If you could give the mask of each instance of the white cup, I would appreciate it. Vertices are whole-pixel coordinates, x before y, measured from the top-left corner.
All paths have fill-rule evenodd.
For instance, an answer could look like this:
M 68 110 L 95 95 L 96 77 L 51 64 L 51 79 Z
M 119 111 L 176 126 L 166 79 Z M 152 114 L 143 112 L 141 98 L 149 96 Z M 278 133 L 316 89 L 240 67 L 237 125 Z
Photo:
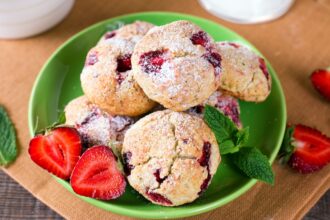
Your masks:
M 0 38 L 7 39 L 14 39 L 23 38 L 35 35 L 45 31 L 49 29 L 57 24 L 64 19 L 66 15 L 70 12 L 74 3 L 74 0 L 0 0 Z
M 294 0 L 199 0 L 200 4 L 208 11 L 213 14 L 223 19 L 231 22 L 244 24 L 259 23 L 269 21 L 278 18 L 286 13 L 293 4 Z

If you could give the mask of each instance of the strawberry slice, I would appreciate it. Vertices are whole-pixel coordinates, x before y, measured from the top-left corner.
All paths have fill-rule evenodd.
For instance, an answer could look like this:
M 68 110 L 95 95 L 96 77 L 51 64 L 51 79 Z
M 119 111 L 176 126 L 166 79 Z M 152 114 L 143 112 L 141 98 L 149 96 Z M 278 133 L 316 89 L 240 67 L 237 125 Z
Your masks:
M 299 124 L 288 128 L 287 130 L 285 139 L 282 145 L 281 153 L 285 161 L 289 162 L 289 165 L 301 173 L 310 173 L 319 170 L 323 167 L 330 162 L 330 138 L 325 136 L 319 131 L 315 129 Z
M 315 89 L 328 100 L 330 101 L 330 69 L 320 69 L 315 71 L 311 74 L 310 79 Z
M 81 153 L 82 147 L 80 137 L 76 129 L 69 127 L 57 127 L 48 131 L 44 134 L 40 134 L 31 139 L 28 151 L 30 156 L 33 161 L 41 167 L 60 178 L 65 179 L 69 179 L 72 171 L 78 160 Z
M 85 151 L 75 167 L 72 173 L 71 180 L 71 185 L 74 191 L 78 194 L 84 196 L 103 200 L 107 200 L 114 199 L 120 196 L 124 193 L 126 185 L 125 178 L 119 166 L 119 162 L 117 158 L 113 152 L 109 147 L 105 146 L 95 146 L 90 148 Z

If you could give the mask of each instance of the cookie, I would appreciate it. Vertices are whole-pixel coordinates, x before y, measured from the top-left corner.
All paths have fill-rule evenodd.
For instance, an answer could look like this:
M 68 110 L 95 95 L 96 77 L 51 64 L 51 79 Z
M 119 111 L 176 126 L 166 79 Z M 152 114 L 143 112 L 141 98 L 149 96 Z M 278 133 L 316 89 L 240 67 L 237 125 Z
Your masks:
M 220 163 L 220 156 L 219 149 L 214 135 L 210 129 L 203 120 L 198 117 L 181 112 L 176 112 L 169 110 L 165 110 L 152 113 L 141 119 L 129 129 L 125 135 L 122 152 L 124 167 L 129 184 L 147 199 L 156 204 L 167 206 L 176 206 L 191 202 L 198 198 L 207 188 Z
M 184 111 L 200 103 L 208 98 L 218 87 L 217 82 L 221 72 L 221 58 L 215 49 L 215 45 L 213 39 L 196 25 L 187 21 L 177 21 L 166 25 L 153 28 L 137 43 L 132 56 L 132 67 L 134 71 L 134 77 L 149 98 L 161 104 L 165 107 L 177 111 Z
M 191 108 L 187 111 L 190 114 L 203 118 L 203 114 L 204 108 L 205 105 L 209 105 L 214 107 L 218 109 L 220 111 L 226 116 L 230 118 L 235 124 L 238 128 L 242 128 L 242 124 L 240 118 L 240 108 L 239 103 L 237 99 L 227 94 L 220 90 L 219 90 L 215 92 L 207 99 L 207 100 L 200 104 Z
M 135 22 L 120 27 L 119 29 L 111 31 L 106 32 L 101 38 L 98 43 L 99 45 L 102 44 L 109 44 L 116 45 L 123 44 L 130 45 L 134 47 L 137 42 L 141 40 L 141 39 L 150 29 L 154 27 L 154 25 L 150 23 L 141 21 L 135 21 Z
M 65 108 L 66 124 L 74 126 L 78 131 L 82 138 L 83 142 L 86 147 L 90 147 L 94 145 L 111 145 L 117 148 L 117 151 L 120 152 L 125 133 L 130 126 L 134 123 L 134 119 L 126 116 L 114 116 L 107 113 L 103 111 L 95 105 L 88 101 L 85 96 L 81 96 L 69 102 Z
M 130 47 L 126 45 L 119 45 L 115 46 L 110 44 L 101 44 L 91 49 L 87 55 L 86 62 L 80 77 L 82 88 L 85 94 L 90 101 L 111 114 L 116 115 L 137 116 L 147 112 L 154 107 L 155 103 L 147 97 L 133 77 L 133 72 L 131 69 L 131 56 L 134 47 Z
M 218 42 L 217 45 L 218 50 L 221 55 L 222 60 L 221 61 L 222 71 L 219 84 L 220 88 L 233 96 L 245 101 L 249 101 L 258 102 L 264 101 L 270 93 L 271 89 L 271 77 L 269 73 L 264 59 L 256 54 L 251 50 L 244 46 L 236 43 L 224 42 Z

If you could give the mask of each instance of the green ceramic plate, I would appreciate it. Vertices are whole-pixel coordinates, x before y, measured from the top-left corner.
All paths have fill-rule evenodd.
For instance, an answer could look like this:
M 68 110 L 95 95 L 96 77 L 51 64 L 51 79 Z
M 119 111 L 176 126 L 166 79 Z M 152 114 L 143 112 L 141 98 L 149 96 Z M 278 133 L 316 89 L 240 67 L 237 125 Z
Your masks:
M 259 53 L 249 42 L 234 32 L 216 23 L 200 18 L 182 14 L 157 12 L 148 12 L 121 16 L 98 23 L 78 33 L 58 48 L 45 64 L 35 82 L 29 105 L 29 128 L 32 137 L 38 119 L 38 128 L 44 127 L 55 121 L 60 110 L 72 99 L 82 94 L 79 77 L 88 50 L 93 47 L 104 32 L 114 27 L 119 22 L 130 23 L 136 20 L 148 21 L 157 25 L 162 25 L 177 20 L 189 20 L 195 23 L 219 41 L 227 40 L 240 42 L 252 48 Z M 238 170 L 234 168 L 225 155 L 210 186 L 202 196 L 193 203 L 177 207 L 164 207 L 152 204 L 128 186 L 124 195 L 115 201 L 101 201 L 84 197 L 79 197 L 95 206 L 123 215 L 145 218 L 173 218 L 191 216 L 206 212 L 221 206 L 233 200 L 244 193 L 255 184 L 256 180 L 247 178 Z M 240 102 L 241 108 L 241 116 L 244 126 L 250 126 L 250 138 L 249 145 L 258 147 L 272 163 L 278 152 L 284 133 L 286 121 L 286 111 L 284 95 L 279 81 L 272 67 L 267 62 L 272 78 L 272 92 L 265 102 L 259 104 Z M 68 182 L 58 179 L 59 183 L 72 192 Z

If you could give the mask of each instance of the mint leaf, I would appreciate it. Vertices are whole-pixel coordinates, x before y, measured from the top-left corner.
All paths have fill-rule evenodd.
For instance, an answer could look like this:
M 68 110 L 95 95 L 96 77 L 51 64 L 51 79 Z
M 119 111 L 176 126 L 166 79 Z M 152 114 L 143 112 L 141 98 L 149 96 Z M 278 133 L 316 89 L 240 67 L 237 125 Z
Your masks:
M 233 153 L 239 151 L 239 147 L 237 146 L 235 146 L 234 142 L 231 140 L 226 140 L 220 144 L 218 143 L 219 147 L 220 145 L 220 149 L 221 155 L 222 155 L 230 153 Z
M 245 146 L 247 144 L 249 136 L 249 127 L 247 127 L 237 131 L 236 136 L 236 146 L 241 147 Z
M 283 140 L 279 154 L 280 162 L 282 164 L 286 164 L 289 160 L 294 150 L 294 146 L 292 144 L 292 138 L 294 130 L 294 126 L 292 127 L 287 127 Z
M 235 124 L 227 117 L 221 112 L 211 106 L 207 105 L 205 106 L 204 115 L 204 119 L 215 135 L 217 141 L 220 148 L 220 151 L 222 155 L 229 153 L 235 152 L 238 150 L 233 148 L 237 147 L 236 146 L 236 134 L 238 130 Z
M 251 147 L 245 147 L 240 149 L 240 151 L 234 154 L 230 155 L 230 157 L 232 161 L 239 169 L 245 173 L 248 177 L 258 179 L 272 185 L 274 184 L 274 175 L 272 171 L 272 169 L 268 161 L 268 158 L 260 152 L 257 148 Z
M 13 161 L 14 161 L 17 155 L 16 140 L 16 135 L 14 127 L 7 113 L 4 108 L 0 105 L 0 165 L 7 165 Z

